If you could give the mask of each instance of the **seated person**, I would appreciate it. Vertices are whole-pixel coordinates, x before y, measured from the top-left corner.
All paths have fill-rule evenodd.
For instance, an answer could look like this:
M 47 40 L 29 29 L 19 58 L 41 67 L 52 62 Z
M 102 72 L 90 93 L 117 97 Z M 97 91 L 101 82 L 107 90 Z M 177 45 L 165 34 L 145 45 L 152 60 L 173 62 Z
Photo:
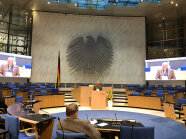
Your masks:
M 14 58 L 13 57 L 9 57 L 7 61 L 7 64 L 2 64 L 0 68 L 0 76 L 11 76 L 9 77 L 14 76 L 20 76 L 19 67 L 15 65 L 14 64 Z
M 73 133 L 84 133 L 90 137 L 92 139 L 100 139 L 100 135 L 99 131 L 96 130 L 96 128 L 94 128 L 91 124 L 89 120 L 82 120 L 77 118 L 78 114 L 78 112 L 79 108 L 77 104 L 73 103 L 72 103 L 66 106 L 66 116 L 67 118 L 60 121 L 64 132 Z M 58 128 L 56 129 L 61 130 L 60 124 L 58 122 L 57 127 Z
M 169 66 L 167 62 L 163 62 L 162 65 L 162 69 L 161 69 L 157 71 L 155 79 L 158 80 L 163 80 L 161 79 L 165 80 L 169 80 L 167 79 L 172 80 L 170 79 L 175 80 L 176 79 L 175 75 L 174 70 L 168 68 Z
M 102 91 L 102 84 L 101 86 L 99 81 L 98 80 L 96 86 L 95 84 L 93 90 Z

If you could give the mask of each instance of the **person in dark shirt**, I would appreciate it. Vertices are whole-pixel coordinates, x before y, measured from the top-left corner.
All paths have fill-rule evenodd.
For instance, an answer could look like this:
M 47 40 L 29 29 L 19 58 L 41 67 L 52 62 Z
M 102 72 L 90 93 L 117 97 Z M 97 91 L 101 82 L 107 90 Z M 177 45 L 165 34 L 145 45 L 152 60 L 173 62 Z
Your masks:
M 95 86 L 94 84 L 94 86 L 93 90 L 100 91 L 102 91 L 102 86 L 98 80 Z

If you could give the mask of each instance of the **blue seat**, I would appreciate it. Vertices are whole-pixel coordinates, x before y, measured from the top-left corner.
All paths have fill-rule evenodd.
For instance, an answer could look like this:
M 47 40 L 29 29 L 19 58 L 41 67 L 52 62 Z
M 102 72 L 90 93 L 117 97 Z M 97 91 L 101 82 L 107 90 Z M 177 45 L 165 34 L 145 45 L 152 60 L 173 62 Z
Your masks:
M 168 94 L 175 94 L 175 91 L 173 90 L 168 90 Z
M 15 98 L 15 102 L 18 103 L 22 103 L 23 101 L 23 97 L 21 96 L 16 96 Z
M 132 92 L 132 95 L 139 95 L 139 92 Z
M 158 92 L 156 94 L 157 97 L 164 97 L 164 93 Z
M 154 127 L 133 127 L 133 128 L 129 126 L 121 126 L 120 129 L 120 139 L 154 139 Z
M 46 86 L 40 86 L 41 89 L 46 89 Z
M 52 92 L 52 88 L 46 88 L 47 93 L 48 92 Z
M 84 133 L 71 133 L 62 132 L 61 130 L 57 130 L 56 132 L 57 136 L 57 138 L 62 138 L 63 137 L 63 133 L 64 133 L 64 135 L 65 139 L 77 139 L 78 138 L 85 139 L 89 137 Z
M 129 90 L 135 90 L 135 87 L 129 87 Z
M 43 95 L 47 95 L 47 91 L 45 90 L 43 90 L 39 92 L 41 93 L 39 94 Z
M 35 88 L 35 92 L 40 92 L 41 90 L 41 88 Z
M 176 110 L 183 110 L 183 109 L 182 105 L 185 104 L 186 104 L 186 98 L 178 98 L 177 101 L 177 103 L 175 107 Z
M 58 94 L 59 93 L 59 89 L 57 88 L 52 88 L 52 94 Z
M 163 93 L 163 90 L 157 90 L 156 93 Z
M 5 116 L 5 129 L 9 131 L 7 134 L 7 139 L 35 139 L 35 135 L 31 136 L 27 136 L 25 133 L 26 132 L 20 133 L 20 126 L 18 117 L 8 115 L 7 113 Z
M 144 92 L 144 96 L 151 96 L 152 90 L 147 90 Z
M 29 92 L 30 90 L 30 88 L 24 88 L 23 92 L 24 91 L 25 92 Z

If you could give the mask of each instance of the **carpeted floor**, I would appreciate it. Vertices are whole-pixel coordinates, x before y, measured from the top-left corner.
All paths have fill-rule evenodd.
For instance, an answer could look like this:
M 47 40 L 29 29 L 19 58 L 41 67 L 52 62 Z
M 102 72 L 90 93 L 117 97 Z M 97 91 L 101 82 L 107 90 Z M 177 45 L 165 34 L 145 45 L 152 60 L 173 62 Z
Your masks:
M 83 111 L 79 111 L 78 118 L 81 119 L 87 119 L 87 117 L 88 116 L 89 121 L 92 118 L 106 118 L 115 119 L 115 112 L 117 116 L 117 119 L 134 119 L 137 121 L 135 122 L 140 122 L 145 126 L 151 126 L 155 127 L 155 139 L 186 139 L 186 130 L 183 123 L 177 122 L 177 121 L 164 118 L 156 116 L 138 113 L 133 112 L 117 111 L 99 110 L 85 110 Z M 59 117 L 61 119 L 66 117 L 64 112 L 61 113 L 51 114 L 51 116 Z M 53 139 L 57 138 L 56 137 L 57 120 L 56 118 L 55 122 L 53 134 Z M 85 115 L 87 114 L 87 116 Z

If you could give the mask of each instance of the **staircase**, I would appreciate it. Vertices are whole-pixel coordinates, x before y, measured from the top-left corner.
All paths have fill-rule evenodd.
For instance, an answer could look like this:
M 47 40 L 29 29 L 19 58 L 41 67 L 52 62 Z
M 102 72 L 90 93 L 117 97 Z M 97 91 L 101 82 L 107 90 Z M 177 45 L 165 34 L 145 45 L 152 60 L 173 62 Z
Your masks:
M 64 103 L 65 106 L 68 105 L 72 103 L 76 103 L 75 99 L 72 98 L 71 93 L 72 92 L 65 92 L 65 105 Z
M 128 102 L 127 95 L 126 96 L 125 92 L 114 92 L 113 95 L 113 107 L 123 107 L 128 106 Z M 71 103 L 77 103 L 75 99 L 73 99 L 70 92 L 65 92 L 65 106 Z
M 128 102 L 127 95 L 126 96 L 125 92 L 113 92 L 113 107 L 121 107 L 128 106 Z

